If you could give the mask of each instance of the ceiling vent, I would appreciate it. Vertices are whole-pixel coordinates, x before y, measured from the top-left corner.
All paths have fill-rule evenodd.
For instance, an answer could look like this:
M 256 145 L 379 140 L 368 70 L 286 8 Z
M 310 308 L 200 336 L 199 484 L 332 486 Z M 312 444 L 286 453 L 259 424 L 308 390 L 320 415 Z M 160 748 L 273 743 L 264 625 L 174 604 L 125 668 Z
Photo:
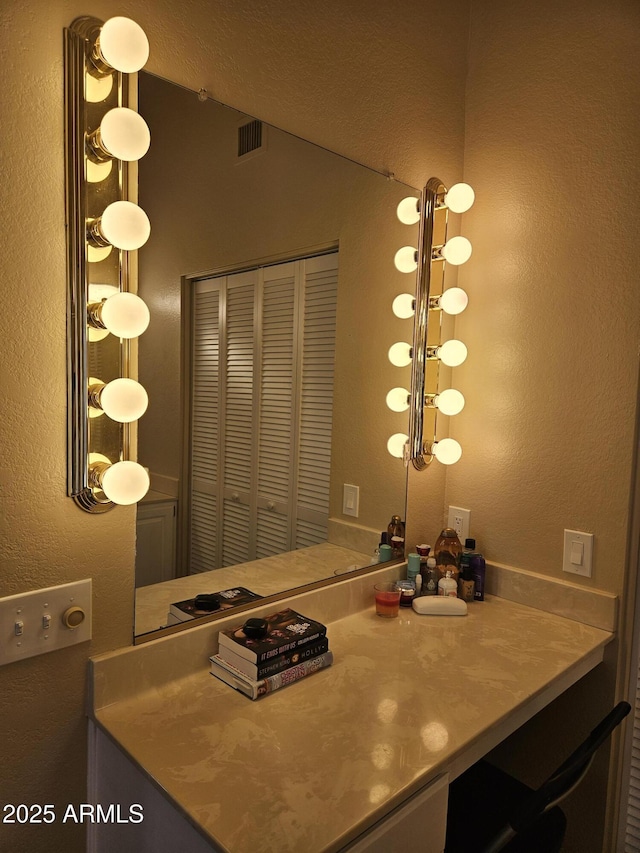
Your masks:
M 259 119 L 255 119 L 238 127 L 238 158 L 243 158 L 264 150 L 264 133 L 263 124 Z

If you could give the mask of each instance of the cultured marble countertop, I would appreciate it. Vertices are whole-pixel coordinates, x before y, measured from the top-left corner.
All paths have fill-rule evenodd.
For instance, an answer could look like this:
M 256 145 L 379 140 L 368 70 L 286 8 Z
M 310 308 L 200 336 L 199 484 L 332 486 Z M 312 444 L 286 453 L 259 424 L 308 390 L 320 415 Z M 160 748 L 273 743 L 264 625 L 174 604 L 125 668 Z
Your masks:
M 188 676 L 151 687 L 94 711 L 94 718 L 201 832 L 232 853 L 327 853 L 337 851 L 440 773 L 447 771 L 452 779 L 600 662 L 612 633 L 490 595 L 484 603 L 471 603 L 467 617 L 425 617 L 403 609 L 397 619 L 380 619 L 371 606 L 328 624 L 328 634 L 335 657 L 335 665 L 253 702 L 213 677 L 205 666 Z

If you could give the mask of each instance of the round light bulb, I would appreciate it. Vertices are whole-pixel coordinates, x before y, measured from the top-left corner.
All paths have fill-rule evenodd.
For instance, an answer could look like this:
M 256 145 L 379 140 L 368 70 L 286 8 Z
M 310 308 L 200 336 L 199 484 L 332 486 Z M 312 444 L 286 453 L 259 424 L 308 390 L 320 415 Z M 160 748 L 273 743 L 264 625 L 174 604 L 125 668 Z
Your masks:
M 118 107 L 108 111 L 102 119 L 100 126 L 100 138 L 102 145 L 110 155 L 117 159 L 130 162 L 138 160 L 147 153 L 150 143 L 150 131 L 144 119 L 136 111 L 126 108 Z
M 100 477 L 100 485 L 107 498 L 114 503 L 120 505 L 128 505 L 136 503 L 142 499 L 149 489 L 150 481 L 147 471 L 140 464 L 130 461 L 122 461 L 109 466 Z
M 150 224 L 146 213 L 137 205 L 128 201 L 117 201 L 108 205 L 102 214 L 100 228 L 106 240 L 117 248 L 125 250 L 137 250 L 146 243 L 150 234 Z
M 100 318 L 108 330 L 117 337 L 128 339 L 136 337 L 142 334 L 148 326 L 150 318 L 149 309 L 141 298 L 134 294 L 127 292 L 122 292 L 109 297 L 102 305 L 100 312 Z
M 433 444 L 432 451 L 437 460 L 443 464 L 448 465 L 456 463 L 461 457 L 462 453 L 462 449 L 460 445 L 456 440 L 449 438 L 445 438 Z
M 100 404 L 104 412 L 113 420 L 120 423 L 130 423 L 140 418 L 145 412 L 148 406 L 148 396 L 144 387 L 134 380 L 127 378 L 119 378 L 105 384 L 100 393 Z
M 417 268 L 416 251 L 415 247 L 406 246 L 397 251 L 394 258 L 394 263 L 399 272 L 408 273 L 414 272 Z
M 397 342 L 391 346 L 388 352 L 389 361 L 396 367 L 403 367 L 409 365 L 411 362 L 411 345 L 405 342 Z
M 466 309 L 468 302 L 468 297 L 465 291 L 458 287 L 452 287 L 443 292 L 439 299 L 439 306 L 444 312 L 450 315 L 457 315 Z
M 405 451 L 405 446 L 408 441 L 408 435 L 401 433 L 396 433 L 390 437 L 387 443 L 387 447 L 388 451 L 393 457 L 403 459 Z
M 391 411 L 398 412 L 405 412 L 409 407 L 409 393 L 406 388 L 396 387 L 390 390 L 386 397 L 386 404 Z
M 451 187 L 445 195 L 444 201 L 449 210 L 455 213 L 463 213 L 470 209 L 474 202 L 475 198 L 475 194 L 471 186 L 465 183 L 457 183 Z
M 419 199 L 412 197 L 406 197 L 397 205 L 397 217 L 401 223 L 408 225 L 416 224 L 420 220 Z
M 447 262 L 453 265 L 460 265 L 468 261 L 472 253 L 472 246 L 469 240 L 462 236 L 457 236 L 452 238 L 442 247 L 441 254 Z
M 462 364 L 465 360 L 467 356 L 467 348 L 464 343 L 458 340 L 452 339 L 442 344 L 438 349 L 437 355 L 444 364 L 450 367 L 456 367 Z
M 461 412 L 465 404 L 465 400 L 462 393 L 455 389 L 445 389 L 436 396 L 435 404 L 439 411 L 448 416 L 453 416 Z
M 149 52 L 149 45 L 147 37 L 142 28 L 135 22 L 128 18 L 119 16 L 108 19 L 101 27 L 98 41 L 101 58 L 112 68 L 123 73 L 134 73 L 142 69 L 148 60 Z
M 413 316 L 415 312 L 414 304 L 415 300 L 414 296 L 408 293 L 404 293 L 399 295 L 393 300 L 392 309 L 395 316 L 401 319 L 407 319 Z

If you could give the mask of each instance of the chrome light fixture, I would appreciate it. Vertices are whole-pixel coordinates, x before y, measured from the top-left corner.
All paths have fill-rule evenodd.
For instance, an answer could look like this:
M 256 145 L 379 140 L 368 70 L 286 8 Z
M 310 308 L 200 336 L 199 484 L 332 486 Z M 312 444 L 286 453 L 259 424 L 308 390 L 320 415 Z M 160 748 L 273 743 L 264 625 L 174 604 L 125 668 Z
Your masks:
M 150 315 L 145 303 L 131 291 L 132 253 L 144 245 L 150 234 L 149 219 L 137 203 L 133 164 L 148 151 L 150 132 L 143 118 L 129 106 L 131 87 L 137 82 L 132 76 L 145 65 L 149 51 L 147 37 L 137 23 L 125 17 L 115 17 L 103 22 L 91 17 L 80 17 L 65 30 L 65 125 L 68 317 L 68 493 L 82 509 L 93 513 L 106 511 L 118 504 L 132 504 L 144 497 L 150 485 L 147 471 L 132 459 L 132 424 L 145 412 L 148 400 L 145 389 L 131 377 L 131 341 L 146 330 Z
M 410 197 L 402 200 L 397 209 L 398 220 L 409 225 L 420 222 L 419 247 L 404 246 L 395 253 L 394 264 L 400 272 L 411 273 L 417 270 L 416 296 L 404 292 L 396 297 L 392 306 L 394 314 L 401 319 L 414 318 L 413 342 L 397 342 L 388 350 L 391 364 L 400 367 L 411 364 L 411 390 L 395 387 L 386 395 L 387 406 L 396 413 L 410 409 L 409 435 L 397 432 L 388 441 L 388 452 L 421 471 L 435 458 L 443 464 L 454 464 L 461 456 L 463 450 L 454 438 L 436 439 L 436 422 L 438 413 L 452 417 L 462 411 L 465 402 L 462 393 L 453 388 L 439 389 L 439 364 L 455 367 L 463 363 L 467 356 L 467 348 L 463 342 L 454 339 L 442 341 L 442 313 L 455 316 L 466 309 L 468 301 L 467 294 L 459 287 L 445 288 L 445 264 L 459 265 L 465 263 L 472 255 L 472 246 L 467 238 L 458 235 L 447 240 L 448 210 L 463 214 L 474 203 L 474 192 L 468 184 L 458 182 L 448 190 L 438 178 L 431 178 L 426 186 L 421 199 Z

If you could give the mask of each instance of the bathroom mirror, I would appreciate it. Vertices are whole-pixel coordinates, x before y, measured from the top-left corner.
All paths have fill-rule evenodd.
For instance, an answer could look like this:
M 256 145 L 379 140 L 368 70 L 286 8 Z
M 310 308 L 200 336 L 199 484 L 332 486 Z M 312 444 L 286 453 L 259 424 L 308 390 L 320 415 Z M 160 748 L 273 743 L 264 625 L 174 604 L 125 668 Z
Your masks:
M 413 319 L 396 317 L 391 306 L 398 293 L 415 293 L 415 274 L 397 271 L 393 257 L 401 246 L 417 246 L 418 226 L 402 225 L 395 214 L 399 201 L 420 191 L 148 73 L 139 79 L 139 110 L 151 129 L 152 146 L 139 165 L 139 198 L 152 223 L 152 237 L 139 255 L 139 292 L 150 308 L 152 323 L 139 341 L 139 378 L 149 394 L 149 407 L 138 427 L 138 460 L 151 471 L 151 493 L 138 505 L 135 633 L 140 639 L 166 626 L 192 624 L 191 615 L 170 606 L 198 595 L 241 586 L 261 596 L 276 595 L 368 566 L 392 515 L 406 513 L 406 467 L 386 450 L 390 435 L 408 432 L 408 413 L 389 410 L 385 399 L 391 388 L 409 388 L 411 367 L 391 365 L 387 351 L 397 341 L 411 341 Z

